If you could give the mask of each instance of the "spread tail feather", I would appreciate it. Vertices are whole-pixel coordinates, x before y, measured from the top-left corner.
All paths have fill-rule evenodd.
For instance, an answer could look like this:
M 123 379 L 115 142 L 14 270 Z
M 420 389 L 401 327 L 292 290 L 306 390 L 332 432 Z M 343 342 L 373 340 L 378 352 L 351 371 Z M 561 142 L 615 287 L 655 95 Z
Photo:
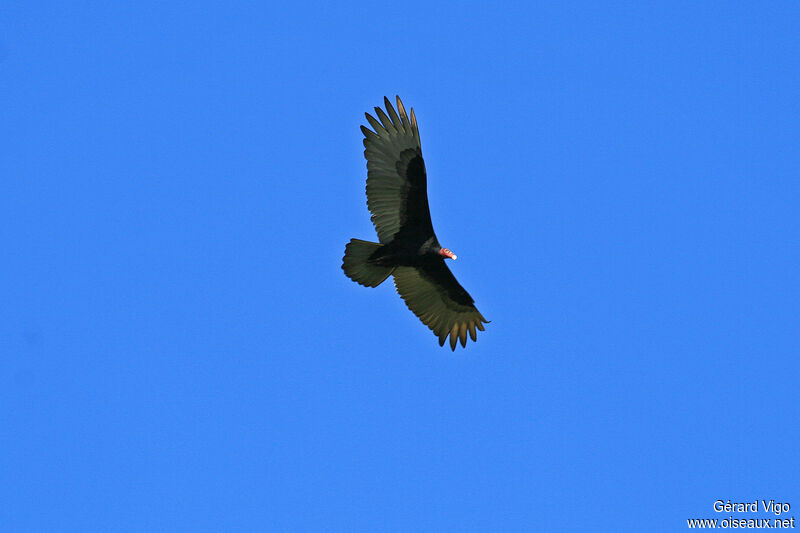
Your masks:
M 362 285 L 370 287 L 376 287 L 382 283 L 392 272 L 395 268 L 376 265 L 368 262 L 369 258 L 382 244 L 356 239 L 351 239 L 346 246 L 345 253 L 343 260 L 342 268 L 347 276 L 354 281 Z

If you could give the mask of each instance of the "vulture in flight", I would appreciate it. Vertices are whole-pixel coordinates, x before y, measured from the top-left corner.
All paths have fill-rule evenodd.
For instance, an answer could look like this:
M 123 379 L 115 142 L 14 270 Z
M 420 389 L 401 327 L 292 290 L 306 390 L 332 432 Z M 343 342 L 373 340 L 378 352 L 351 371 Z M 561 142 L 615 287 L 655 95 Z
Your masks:
M 367 113 L 366 117 L 373 130 L 362 125 L 368 173 L 366 185 L 367 204 L 380 243 L 353 239 L 346 245 L 342 268 L 351 280 L 368 287 L 376 287 L 392 274 L 396 289 L 408 307 L 439 339 L 439 344 L 443 346 L 449 335 L 450 348 L 454 351 L 458 340 L 465 348 L 468 334 L 475 342 L 477 329 L 483 331 L 483 323 L 488 323 L 474 305 L 474 300 L 458 282 L 446 264 L 445 259 L 457 259 L 456 254 L 440 245 L 432 226 L 427 195 L 427 179 L 416 118 L 413 107 L 408 115 L 398 96 L 396 112 L 388 98 L 384 98 L 386 111 L 376 106 L 377 119 Z

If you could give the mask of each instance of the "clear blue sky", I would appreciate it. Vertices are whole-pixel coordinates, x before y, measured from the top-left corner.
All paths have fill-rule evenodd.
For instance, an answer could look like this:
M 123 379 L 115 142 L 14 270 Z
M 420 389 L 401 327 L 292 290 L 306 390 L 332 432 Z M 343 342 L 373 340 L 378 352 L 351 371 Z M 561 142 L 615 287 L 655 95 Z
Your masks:
M 357 3 L 13 2 L 0 8 L 0 502 L 3 532 L 502 531 L 683 531 L 688 517 L 715 517 L 713 501 L 788 500 L 800 519 L 800 317 L 798 272 L 800 235 L 800 6 L 795 2 L 540 2 L 501 6 L 489 3 Z M 409 312 L 390 284 L 368 290 L 349 281 L 339 269 L 345 242 L 352 237 L 375 239 L 364 197 L 363 113 L 395 93 L 416 109 L 427 166 L 433 222 L 440 240 L 460 256 L 451 267 L 491 323 L 475 344 L 451 353 Z

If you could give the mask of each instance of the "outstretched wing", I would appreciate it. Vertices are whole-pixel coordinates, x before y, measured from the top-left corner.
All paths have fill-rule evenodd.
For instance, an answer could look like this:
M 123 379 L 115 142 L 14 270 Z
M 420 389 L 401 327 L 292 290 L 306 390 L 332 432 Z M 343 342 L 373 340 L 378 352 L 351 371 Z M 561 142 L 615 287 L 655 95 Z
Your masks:
M 428 204 L 425 165 L 422 157 L 418 127 L 413 109 L 408 117 L 399 97 L 397 97 L 398 114 L 394 109 L 388 99 L 384 98 L 386 113 L 379 107 L 374 108 L 378 119 L 366 113 L 367 119 L 374 131 L 362 126 L 368 173 L 366 188 L 367 202 L 380 243 L 390 242 L 400 229 L 406 227 L 418 234 L 433 234 Z
M 458 339 L 465 348 L 468 331 L 473 341 L 477 341 L 476 328 L 483 331 L 483 322 L 489 323 L 474 306 L 474 301 L 457 281 L 442 259 L 438 259 L 422 267 L 397 267 L 393 273 L 396 289 L 410 310 L 439 337 L 439 344 L 443 346 L 445 341 L 450 335 L 450 346 L 454 351 Z

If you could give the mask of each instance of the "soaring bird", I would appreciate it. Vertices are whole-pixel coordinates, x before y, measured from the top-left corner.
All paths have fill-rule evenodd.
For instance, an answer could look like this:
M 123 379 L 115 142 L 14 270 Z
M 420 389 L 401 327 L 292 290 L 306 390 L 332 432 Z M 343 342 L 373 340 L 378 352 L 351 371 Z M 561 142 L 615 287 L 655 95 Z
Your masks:
M 384 97 L 385 111 L 379 107 L 374 108 L 377 119 L 366 112 L 366 118 L 373 130 L 362 125 L 368 174 L 366 185 L 367 204 L 380 243 L 351 239 L 346 246 L 342 269 L 351 280 L 368 287 L 376 287 L 392 274 L 396 289 L 408 307 L 438 338 L 441 347 L 450 336 L 450 347 L 454 352 L 458 339 L 465 348 L 468 334 L 476 342 L 476 329 L 484 331 L 483 323 L 488 323 L 475 306 L 472 298 L 458 282 L 446 264 L 445 259 L 458 259 L 453 252 L 441 246 L 433 230 L 427 195 L 427 180 L 418 127 L 413 107 L 408 115 L 398 95 L 396 112 L 388 99 Z

